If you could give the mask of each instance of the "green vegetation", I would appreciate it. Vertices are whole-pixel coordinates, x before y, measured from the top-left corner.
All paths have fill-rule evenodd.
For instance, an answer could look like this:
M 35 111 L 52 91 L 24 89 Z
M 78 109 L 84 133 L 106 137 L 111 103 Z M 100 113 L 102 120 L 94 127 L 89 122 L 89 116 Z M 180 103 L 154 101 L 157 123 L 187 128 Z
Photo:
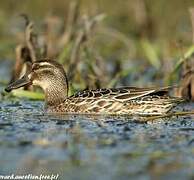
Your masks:
M 14 1 L 9 0 L 1 2 L 0 13 L 0 40 L 1 60 L 8 59 L 15 60 L 17 55 L 14 51 L 18 44 L 22 45 L 27 44 L 24 33 L 25 29 L 25 21 L 18 15 L 23 14 L 28 15 L 30 21 L 33 22 L 33 32 L 37 35 L 35 51 L 35 55 L 37 59 L 47 57 L 56 59 L 60 62 L 63 63 L 69 77 L 71 85 L 71 93 L 80 89 L 118 86 L 123 85 L 146 86 L 151 86 L 175 84 L 179 81 L 178 75 L 182 63 L 190 58 L 194 52 L 191 39 L 192 37 L 192 29 L 190 21 L 190 15 L 188 9 L 194 5 L 194 2 L 190 0 L 183 1 L 179 0 L 165 1 L 142 0 L 134 1 L 129 0 L 112 2 L 111 0 L 104 1 L 100 0 L 65 1 L 57 0 L 54 3 L 52 0 L 44 1 L 37 0 L 31 1 L 21 0 L 19 4 Z M 24 93 L 27 97 L 32 98 L 32 94 Z M 21 92 L 14 95 L 21 97 Z M 37 94 L 38 99 L 42 97 Z M 46 43 L 46 52 L 44 47 Z

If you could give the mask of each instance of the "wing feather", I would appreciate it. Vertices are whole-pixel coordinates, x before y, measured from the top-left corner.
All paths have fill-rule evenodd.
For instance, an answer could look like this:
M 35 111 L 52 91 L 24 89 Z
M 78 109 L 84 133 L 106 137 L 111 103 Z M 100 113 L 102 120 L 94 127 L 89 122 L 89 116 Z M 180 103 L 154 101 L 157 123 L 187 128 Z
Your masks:
M 156 87 L 146 88 L 128 87 L 115 88 L 105 89 L 87 90 L 79 92 L 72 96 L 70 97 L 76 98 L 91 99 L 98 98 L 113 99 L 117 101 L 127 101 L 141 97 L 152 94 L 160 95 L 164 95 L 168 93 L 170 89 L 174 88 L 174 86 L 170 86 L 166 87 L 157 88 Z

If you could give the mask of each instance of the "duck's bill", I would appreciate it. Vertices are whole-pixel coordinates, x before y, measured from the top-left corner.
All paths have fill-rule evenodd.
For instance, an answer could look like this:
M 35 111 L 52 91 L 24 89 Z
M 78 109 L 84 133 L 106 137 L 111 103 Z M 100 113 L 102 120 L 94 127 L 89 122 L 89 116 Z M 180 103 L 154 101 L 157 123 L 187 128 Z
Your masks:
M 14 89 L 17 89 L 26 85 L 30 85 L 31 83 L 30 79 L 26 76 L 23 76 L 21 79 L 17 80 L 14 82 L 8 85 L 5 89 L 5 91 L 9 92 Z

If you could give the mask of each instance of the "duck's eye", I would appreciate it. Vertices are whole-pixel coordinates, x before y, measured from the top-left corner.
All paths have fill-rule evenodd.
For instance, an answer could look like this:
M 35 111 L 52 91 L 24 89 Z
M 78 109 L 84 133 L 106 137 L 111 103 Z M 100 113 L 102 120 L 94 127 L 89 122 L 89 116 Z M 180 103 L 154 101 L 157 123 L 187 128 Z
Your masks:
M 43 69 L 45 70 L 41 70 L 41 73 L 49 75 L 53 75 L 53 72 L 47 69 Z

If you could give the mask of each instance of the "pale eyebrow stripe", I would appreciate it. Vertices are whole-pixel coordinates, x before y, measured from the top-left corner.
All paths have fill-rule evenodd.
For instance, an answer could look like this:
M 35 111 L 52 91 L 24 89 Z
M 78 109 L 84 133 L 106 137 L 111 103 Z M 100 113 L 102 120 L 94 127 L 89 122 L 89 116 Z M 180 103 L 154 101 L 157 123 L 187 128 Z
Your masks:
M 41 62 L 40 61 L 39 66 L 53 66 L 53 64 L 46 62 Z
M 46 68 L 53 68 L 54 66 L 50 64 L 46 63 L 44 64 L 34 64 L 33 68 L 32 66 L 33 69 Z M 37 65 L 37 66 L 36 67 L 36 65 Z

